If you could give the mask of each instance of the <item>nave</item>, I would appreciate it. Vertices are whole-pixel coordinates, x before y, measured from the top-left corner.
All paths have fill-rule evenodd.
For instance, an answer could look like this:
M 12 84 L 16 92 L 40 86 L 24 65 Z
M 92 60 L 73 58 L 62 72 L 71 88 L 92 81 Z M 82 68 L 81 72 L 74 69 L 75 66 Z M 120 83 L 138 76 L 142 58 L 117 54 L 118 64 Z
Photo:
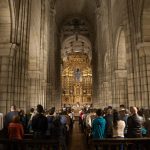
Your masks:
M 150 49 L 150 0 L 0 0 L 0 117 L 3 123 L 3 118 L 9 112 L 12 105 L 17 105 L 17 111 L 22 110 L 28 114 L 30 108 L 36 108 L 36 104 L 41 104 L 46 111 L 53 107 L 58 114 L 63 107 L 70 107 L 76 110 L 80 109 L 84 106 L 89 106 L 95 109 L 99 108 L 104 109 L 110 106 L 119 111 L 121 105 L 129 110 L 132 105 L 145 111 L 144 117 L 149 123 L 147 135 L 150 137 Z M 80 126 L 78 126 L 78 121 L 75 121 L 73 132 L 69 134 L 68 149 L 88 149 L 84 140 L 84 133 L 80 132 Z M 23 139 L 23 144 L 28 146 L 28 144 L 33 146 L 39 142 L 29 139 Z M 41 144 L 43 142 L 47 144 L 49 142 L 42 139 Z M 120 140 L 125 143 L 131 139 Z M 110 138 L 111 144 L 115 140 Z M 0 138 L 0 145 L 2 141 L 4 138 Z M 141 137 L 140 142 L 145 141 Z M 136 142 L 135 137 L 132 141 Z M 6 142 L 8 146 L 8 138 Z M 131 128 L 133 123 L 131 122 Z
M 71 132 L 68 143 L 68 150 L 87 150 L 88 148 L 86 142 L 84 133 L 82 132 L 80 126 L 79 127 L 79 122 L 76 120 L 75 120 L 72 132 Z

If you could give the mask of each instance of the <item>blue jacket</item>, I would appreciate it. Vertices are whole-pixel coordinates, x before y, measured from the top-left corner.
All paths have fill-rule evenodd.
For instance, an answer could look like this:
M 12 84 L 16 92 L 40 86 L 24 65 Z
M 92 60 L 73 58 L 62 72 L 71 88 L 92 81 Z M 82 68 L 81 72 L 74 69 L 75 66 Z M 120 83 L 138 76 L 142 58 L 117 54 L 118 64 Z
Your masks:
M 104 138 L 105 134 L 105 132 L 106 120 L 102 117 L 97 117 L 99 118 L 94 119 L 92 123 L 92 137 L 98 139 Z

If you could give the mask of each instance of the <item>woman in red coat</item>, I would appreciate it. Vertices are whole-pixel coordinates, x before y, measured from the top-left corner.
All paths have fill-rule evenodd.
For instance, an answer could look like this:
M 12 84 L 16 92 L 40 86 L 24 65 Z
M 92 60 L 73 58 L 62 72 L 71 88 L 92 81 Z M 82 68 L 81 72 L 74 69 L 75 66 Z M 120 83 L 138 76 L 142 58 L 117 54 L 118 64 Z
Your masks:
M 12 121 L 13 122 L 9 123 L 8 129 L 8 133 L 9 139 L 15 139 L 22 140 L 24 135 L 24 131 L 23 126 L 20 122 L 20 120 L 19 116 L 14 116 Z

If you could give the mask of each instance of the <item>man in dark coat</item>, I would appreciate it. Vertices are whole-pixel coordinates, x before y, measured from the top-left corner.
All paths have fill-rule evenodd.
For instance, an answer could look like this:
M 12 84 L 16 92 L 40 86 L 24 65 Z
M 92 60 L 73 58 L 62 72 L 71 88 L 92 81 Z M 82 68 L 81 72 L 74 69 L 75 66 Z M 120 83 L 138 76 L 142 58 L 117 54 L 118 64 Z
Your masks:
M 142 122 L 143 124 L 142 120 L 143 121 L 141 117 L 139 116 L 137 112 L 137 108 L 135 107 L 130 107 L 131 116 L 128 117 L 127 122 L 127 137 L 130 138 L 137 138 L 142 137 L 141 129 L 142 127 Z
M 46 132 L 48 127 L 48 122 L 46 116 L 43 115 L 43 106 L 39 104 L 38 106 L 37 104 L 37 114 L 33 117 L 32 122 L 32 128 L 34 132 L 34 138 L 41 138 L 45 137 Z

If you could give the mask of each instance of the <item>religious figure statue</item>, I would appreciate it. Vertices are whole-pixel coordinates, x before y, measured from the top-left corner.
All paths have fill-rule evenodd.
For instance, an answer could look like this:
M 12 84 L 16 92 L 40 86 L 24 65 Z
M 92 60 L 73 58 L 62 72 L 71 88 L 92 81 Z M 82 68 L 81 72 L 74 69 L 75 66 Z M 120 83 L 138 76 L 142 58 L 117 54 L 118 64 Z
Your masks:
M 76 69 L 74 75 L 75 73 L 75 80 L 79 82 L 81 81 L 81 72 L 79 68 Z

